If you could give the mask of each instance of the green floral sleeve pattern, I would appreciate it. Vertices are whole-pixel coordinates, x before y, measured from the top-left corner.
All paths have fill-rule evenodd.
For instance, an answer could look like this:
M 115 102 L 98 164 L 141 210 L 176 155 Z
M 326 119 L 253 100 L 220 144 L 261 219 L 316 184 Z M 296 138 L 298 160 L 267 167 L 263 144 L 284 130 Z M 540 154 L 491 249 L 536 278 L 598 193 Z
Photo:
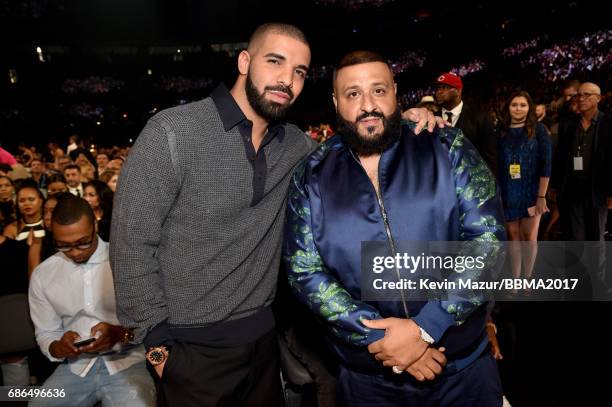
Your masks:
M 505 231 L 498 188 L 494 177 L 490 170 L 473 145 L 466 139 L 461 130 L 450 128 L 440 129 L 440 136 L 449 147 L 449 158 L 452 164 L 455 181 L 456 193 L 459 204 L 460 240 L 478 242 L 472 250 L 469 244 L 464 246 L 461 255 L 484 256 L 485 260 L 485 270 L 489 270 L 497 265 L 502 247 L 500 242 L 505 240 Z M 442 301 L 442 306 L 446 311 L 454 316 L 457 325 L 463 324 L 473 310 L 485 303 L 486 299 L 478 292 L 463 290 L 453 293 L 451 301 Z M 462 278 L 470 278 L 477 281 L 481 276 L 480 271 L 475 268 L 462 273 Z
M 382 337 L 379 331 L 366 328 L 360 321 L 364 319 L 376 319 L 381 318 L 377 310 L 371 306 L 352 297 L 349 293 L 326 268 L 314 242 L 311 226 L 311 215 L 307 182 L 309 164 L 321 160 L 329 149 L 329 140 L 321 146 L 295 170 L 289 189 L 283 255 L 286 266 L 288 281 L 295 297 L 312 310 L 315 314 L 326 321 L 330 331 L 343 340 L 354 345 L 366 345 Z

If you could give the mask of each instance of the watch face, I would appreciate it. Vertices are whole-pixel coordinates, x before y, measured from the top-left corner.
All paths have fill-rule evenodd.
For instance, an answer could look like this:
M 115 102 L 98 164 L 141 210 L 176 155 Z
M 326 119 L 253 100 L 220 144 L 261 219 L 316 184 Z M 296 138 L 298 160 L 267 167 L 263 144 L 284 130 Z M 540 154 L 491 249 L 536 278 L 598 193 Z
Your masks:
M 153 350 L 155 351 L 151 352 L 151 360 L 153 360 L 155 362 L 160 363 L 164 358 L 164 354 L 157 350 Z
M 149 357 L 149 358 L 153 363 L 158 364 L 162 362 L 164 358 L 164 353 L 159 350 L 154 350 L 150 352 Z

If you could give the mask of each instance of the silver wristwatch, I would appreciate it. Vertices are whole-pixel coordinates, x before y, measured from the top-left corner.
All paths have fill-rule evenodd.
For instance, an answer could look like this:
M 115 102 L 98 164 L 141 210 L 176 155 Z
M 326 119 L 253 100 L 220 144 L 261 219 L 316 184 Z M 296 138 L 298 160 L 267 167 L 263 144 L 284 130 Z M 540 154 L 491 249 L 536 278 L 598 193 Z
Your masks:
M 435 342 L 434 338 L 429 335 L 423 328 L 419 327 L 422 340 L 431 345 L 432 344 Z

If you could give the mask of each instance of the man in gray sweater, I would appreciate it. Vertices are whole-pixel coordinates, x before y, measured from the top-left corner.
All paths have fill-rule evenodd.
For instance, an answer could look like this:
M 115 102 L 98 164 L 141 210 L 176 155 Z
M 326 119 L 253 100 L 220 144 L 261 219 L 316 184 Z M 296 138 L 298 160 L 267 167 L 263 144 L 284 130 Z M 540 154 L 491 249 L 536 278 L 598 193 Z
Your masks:
M 275 406 L 280 398 L 277 347 L 271 304 L 274 298 L 280 259 L 286 196 L 292 169 L 314 148 L 314 143 L 297 127 L 281 120 L 301 92 L 310 62 L 310 50 L 304 34 L 294 26 L 274 23 L 262 25 L 253 33 L 248 46 L 238 57 L 239 76 L 230 91 L 221 85 L 205 100 L 165 110 L 151 118 L 137 140 L 121 172 L 113 213 L 110 254 L 117 296 L 118 316 L 122 325 L 134 329 L 134 342 L 144 342 L 148 360 L 161 379 L 158 400 L 161 405 L 206 406 L 212 405 L 245 406 Z M 432 128 L 435 122 L 424 109 L 413 113 L 415 118 Z

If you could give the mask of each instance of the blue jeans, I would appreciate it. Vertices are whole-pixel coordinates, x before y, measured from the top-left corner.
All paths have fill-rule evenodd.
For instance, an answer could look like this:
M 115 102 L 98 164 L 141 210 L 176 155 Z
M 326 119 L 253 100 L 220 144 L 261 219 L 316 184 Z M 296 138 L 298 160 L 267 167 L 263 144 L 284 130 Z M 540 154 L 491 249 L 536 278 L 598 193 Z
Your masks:
M 30 384 L 30 377 L 29 366 L 27 357 L 25 357 L 17 362 L 7 363 L 0 363 L 0 366 L 2 371 L 3 385 L 6 386 L 26 386 Z
M 155 385 L 145 366 L 145 362 L 139 363 L 110 376 L 102 358 L 98 358 L 86 376 L 81 377 L 71 372 L 68 364 L 64 363 L 58 366 L 54 373 L 46 380 L 41 389 L 64 389 L 66 398 L 39 398 L 30 402 L 28 406 L 55 406 L 59 407 L 76 406 L 80 407 L 93 406 L 100 401 L 103 407 L 118 406 L 143 407 L 148 406 L 154 407 L 156 403 Z

